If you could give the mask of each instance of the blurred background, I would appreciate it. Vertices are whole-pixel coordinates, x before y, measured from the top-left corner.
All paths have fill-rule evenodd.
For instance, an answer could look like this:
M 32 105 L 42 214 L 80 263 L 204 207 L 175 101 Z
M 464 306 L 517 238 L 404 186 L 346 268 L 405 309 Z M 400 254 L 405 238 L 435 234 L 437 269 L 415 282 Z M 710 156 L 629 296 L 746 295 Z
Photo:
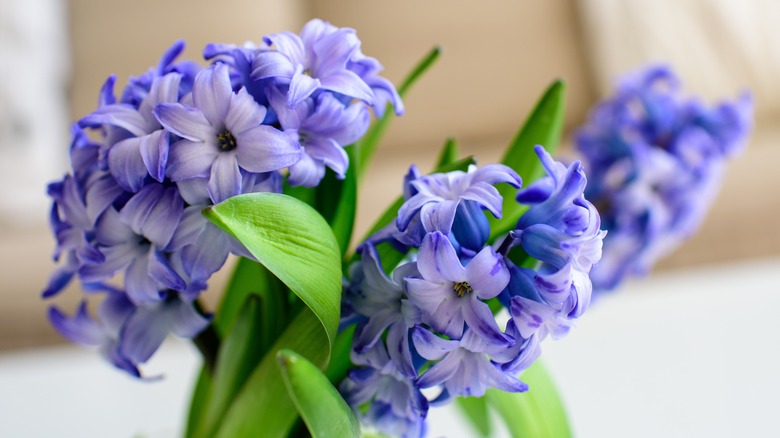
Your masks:
M 0 5 L 0 195 L 0 351 L 37 347 L 63 342 L 45 321 L 46 306 L 38 296 L 54 266 L 49 256 L 55 245 L 47 227 L 48 207 L 44 184 L 61 176 L 67 167 L 68 124 L 94 110 L 99 89 L 106 77 L 116 73 L 120 90 L 129 75 L 142 74 L 175 39 L 186 39 L 188 47 L 183 57 L 198 60 L 206 42 L 244 43 L 281 30 L 297 30 L 313 16 L 357 31 L 365 54 L 378 58 L 385 66 L 385 76 L 397 83 L 433 45 L 443 46 L 443 57 L 407 96 L 405 116 L 395 121 L 384 141 L 360 195 L 358 235 L 400 191 L 402 176 L 411 162 L 428 169 L 447 136 L 457 138 L 464 154 L 474 154 L 482 164 L 496 160 L 543 90 L 553 79 L 562 78 L 567 82 L 566 154 L 572 129 L 583 123 L 590 105 L 610 91 L 617 77 L 649 62 L 668 62 L 678 71 L 686 89 L 710 102 L 736 97 L 743 89 L 753 90 L 756 106 L 756 127 L 745 152 L 731 164 L 720 195 L 699 233 L 657 268 L 662 279 L 687 274 L 709 276 L 727 266 L 762 266 L 774 273 L 780 253 L 780 170 L 780 118 L 780 3 L 767 0 L 657 0 L 564 0 L 534 1 L 398 0 L 391 2 L 348 0 L 225 0 L 123 1 L 5 0 Z M 73 286 L 56 300 L 72 310 L 82 296 Z M 210 300 L 215 303 L 228 269 L 211 281 Z M 757 282 L 780 294 L 780 282 Z M 746 283 L 724 281 L 747 295 Z M 627 296 L 644 294 L 628 290 Z M 602 325 L 608 331 L 608 315 Z

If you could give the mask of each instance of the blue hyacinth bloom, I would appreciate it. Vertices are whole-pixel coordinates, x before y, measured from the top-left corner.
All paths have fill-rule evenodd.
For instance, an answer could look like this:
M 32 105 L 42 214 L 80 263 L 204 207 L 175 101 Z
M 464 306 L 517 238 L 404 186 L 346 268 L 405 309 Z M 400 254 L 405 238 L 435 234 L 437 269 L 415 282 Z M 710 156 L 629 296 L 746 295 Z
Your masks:
M 615 94 L 599 104 L 591 111 L 588 122 L 577 131 L 575 140 L 591 179 L 585 195 L 599 208 L 604 228 L 610 232 L 604 242 L 603 259 L 590 275 L 597 291 L 616 288 L 627 275 L 645 275 L 659 259 L 672 251 L 697 230 L 720 185 L 727 160 L 742 149 L 751 129 L 753 107 L 751 95 L 744 93 L 736 100 L 711 106 L 683 94 L 680 80 L 669 67 L 650 66 L 624 78 L 620 83 Z

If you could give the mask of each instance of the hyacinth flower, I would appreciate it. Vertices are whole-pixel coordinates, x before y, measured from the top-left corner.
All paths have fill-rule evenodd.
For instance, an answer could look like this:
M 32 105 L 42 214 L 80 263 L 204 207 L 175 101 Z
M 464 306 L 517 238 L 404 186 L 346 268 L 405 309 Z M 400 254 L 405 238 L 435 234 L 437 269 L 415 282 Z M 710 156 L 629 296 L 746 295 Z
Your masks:
M 646 274 L 658 260 L 674 250 L 697 230 L 720 185 L 727 160 L 739 153 L 744 146 L 752 124 L 752 99 L 746 92 L 735 100 L 710 106 L 683 94 L 680 80 L 669 67 L 650 66 L 624 78 L 619 84 L 616 93 L 599 104 L 591 111 L 588 122 L 576 132 L 575 141 L 591 179 L 586 195 L 599 209 L 604 228 L 610 232 L 605 240 L 602 260 L 590 275 L 596 290 L 614 289 L 628 276 Z
M 408 429 L 409 416 L 399 415 L 400 409 L 382 411 L 389 397 L 397 404 L 414 400 L 406 395 L 411 389 L 439 388 L 439 393 L 428 400 L 433 405 L 443 404 L 455 396 L 482 396 L 489 387 L 511 392 L 527 392 L 528 386 L 518 378 L 541 355 L 540 343 L 549 335 L 562 337 L 589 306 L 591 287 L 588 272 L 600 258 L 603 235 L 597 210 L 583 197 L 587 181 L 579 162 L 566 166 L 556 161 L 540 146 L 535 151 L 548 176 L 517 192 L 517 202 L 530 206 L 508 235 L 489 245 L 490 228 L 485 214 L 501 217 L 503 200 L 493 184 L 506 183 L 519 188 L 520 178 L 510 168 L 496 165 L 422 177 L 413 169 L 405 180 L 404 199 L 391 233 L 386 227 L 363 244 L 363 260 L 353 271 L 351 284 L 345 298 L 352 311 L 365 319 L 358 327 L 351 352 L 355 368 L 341 390 L 356 409 L 362 405 L 362 420 L 384 432 L 420 437 L 420 428 Z M 403 387 L 390 376 L 409 376 L 403 369 L 409 362 L 375 359 L 377 346 L 392 352 L 399 336 L 390 332 L 402 328 L 407 332 L 414 374 L 414 388 Z M 388 278 L 382 270 L 375 244 L 411 249 L 411 261 L 400 264 Z M 510 320 L 502 327 L 487 303 L 494 298 L 509 312 Z M 509 257 L 516 249 L 535 262 L 516 266 Z M 370 381 L 372 390 L 361 393 L 356 381 Z M 423 236 L 416 245 L 412 236 Z M 370 329 L 370 344 L 365 333 Z M 403 324 L 390 325 L 403 319 Z M 411 405 L 406 412 L 415 412 Z M 407 232 L 411 226 L 419 229 Z

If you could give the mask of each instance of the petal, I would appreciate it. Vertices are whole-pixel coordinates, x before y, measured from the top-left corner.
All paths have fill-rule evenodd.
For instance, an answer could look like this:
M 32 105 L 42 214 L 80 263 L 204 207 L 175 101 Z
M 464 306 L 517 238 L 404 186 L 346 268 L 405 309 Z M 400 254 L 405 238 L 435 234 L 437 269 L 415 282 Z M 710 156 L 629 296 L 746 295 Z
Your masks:
M 109 125 L 119 127 L 128 131 L 134 136 L 141 136 L 149 133 L 158 128 L 155 122 L 144 118 L 142 114 L 130 105 L 122 104 L 112 104 L 100 108 L 91 114 L 85 117 L 79 122 L 81 126 Z
M 288 56 L 276 51 L 264 51 L 256 55 L 252 63 L 252 67 L 251 78 L 256 80 L 274 77 L 287 78 L 292 78 L 295 71 L 295 65 Z
M 125 286 L 128 296 L 136 305 L 145 302 L 157 302 L 161 300 L 161 295 L 156 281 L 149 275 L 149 253 L 142 256 L 136 257 L 130 264 L 125 274 Z
M 437 336 L 431 332 L 418 326 L 412 329 L 412 338 L 416 351 L 424 358 L 430 360 L 438 360 L 445 356 L 446 354 L 455 350 L 458 348 L 458 341 L 454 340 L 447 340 Z
M 195 142 L 184 139 L 175 143 L 170 146 L 167 175 L 172 181 L 179 181 L 191 178 L 209 178 L 212 165 L 219 154 L 219 149 L 213 145 L 201 142 Z
M 137 192 L 142 186 L 148 172 L 143 160 L 140 150 L 141 140 L 144 137 L 132 137 L 114 144 L 108 151 L 108 165 L 112 175 L 116 178 L 117 183 L 126 190 L 132 192 Z
M 64 337 L 73 342 L 78 344 L 96 346 L 101 345 L 107 341 L 107 337 L 101 326 L 88 315 L 86 301 L 82 301 L 76 313 L 73 317 L 69 318 L 64 314 L 55 306 L 50 307 L 48 313 L 49 320 L 53 327 Z
M 303 42 L 299 36 L 288 31 L 268 35 L 263 38 L 264 42 L 270 46 L 275 46 L 276 50 L 287 57 L 293 64 L 302 64 L 305 59 L 305 51 Z
M 97 220 L 100 216 L 108 207 L 112 205 L 117 198 L 125 192 L 119 185 L 112 175 L 106 174 L 105 176 L 92 182 L 87 191 L 86 198 L 86 209 L 87 215 L 91 224 L 95 224 Z
M 198 312 L 192 302 L 178 301 L 175 305 L 175 309 L 172 314 L 173 322 L 171 330 L 175 335 L 185 338 L 193 338 L 206 328 L 210 322 L 210 318 L 205 317 Z
M 169 332 L 172 324 L 172 318 L 161 303 L 160 305 L 144 307 L 139 307 L 128 319 L 120 335 L 120 353 L 135 363 L 145 363 L 159 347 Z
M 472 298 L 466 305 L 462 306 L 462 312 L 467 326 L 486 341 L 493 344 L 506 344 L 509 340 L 501 331 L 489 307 L 486 303 L 480 301 Z
M 491 185 L 484 183 L 477 183 L 472 185 L 461 194 L 461 199 L 471 200 L 476 202 L 488 209 L 495 217 L 500 218 L 502 214 L 502 207 L 503 199 L 496 188 Z
M 247 171 L 258 173 L 269 172 L 291 166 L 300 160 L 302 151 L 299 145 L 282 132 L 270 126 L 261 125 L 240 133 L 236 134 L 238 161 L 239 166 Z
M 225 127 L 232 133 L 240 133 L 261 124 L 266 115 L 266 108 L 256 103 L 254 99 L 247 91 L 244 86 L 236 95 L 232 95 L 229 108 L 225 120 Z
M 419 271 L 425 280 L 437 282 L 460 282 L 467 281 L 466 272 L 459 260 L 454 248 L 448 238 L 438 231 L 427 234 L 423 240 L 418 254 L 417 265 Z
M 328 73 L 328 75 L 319 79 L 318 84 L 321 88 L 329 90 L 364 101 L 369 105 L 373 105 L 374 97 L 373 92 L 363 80 L 353 72 L 346 70 L 336 72 Z
M 343 179 L 349 165 L 349 158 L 347 153 L 334 139 L 314 139 L 305 143 L 304 149 L 306 154 L 322 162 L 334 171 L 339 178 Z
M 199 109 L 188 107 L 178 103 L 161 103 L 156 106 L 153 112 L 154 115 L 162 126 L 169 131 L 183 138 L 193 141 L 202 142 L 216 136 L 216 128 L 212 126 Z
M 227 152 L 223 152 L 218 155 L 211 168 L 211 173 L 207 188 L 212 201 L 217 204 L 231 197 L 241 194 L 242 188 L 242 178 L 239 169 L 235 153 Z
M 224 126 L 233 92 L 229 76 L 228 66 L 222 63 L 218 63 L 213 66 L 203 70 L 196 76 L 193 88 L 193 102 L 213 127 L 220 127 Z
M 185 269 L 192 279 L 196 281 L 205 281 L 225 263 L 228 255 L 228 236 L 222 231 L 212 224 L 208 223 L 195 244 L 185 247 L 182 251 L 182 259 Z
M 135 234 L 142 235 L 144 227 L 150 214 L 156 207 L 165 190 L 162 184 L 153 183 L 146 186 L 132 197 L 122 208 L 119 213 L 119 218 L 131 228 Z
M 510 275 L 502 256 L 496 253 L 492 247 L 485 247 L 466 265 L 466 281 L 471 285 L 476 296 L 481 299 L 486 300 L 494 297 L 501 293 L 510 281 Z
M 150 254 L 148 275 L 165 288 L 180 291 L 186 290 L 186 283 L 173 269 L 165 258 L 164 252 L 154 251 Z
M 313 68 L 316 76 L 321 77 L 344 71 L 348 62 L 360 47 L 360 40 L 357 38 L 355 30 L 347 28 L 339 28 L 332 32 L 321 32 L 318 39 L 312 43 L 312 47 L 317 63 Z
M 427 232 L 440 231 L 448 235 L 451 230 L 452 226 L 459 202 L 446 200 L 441 202 L 425 204 L 421 209 L 420 217 L 424 228 Z
M 177 251 L 188 245 L 194 244 L 208 223 L 208 220 L 201 214 L 202 208 L 199 206 L 190 206 L 185 209 L 180 220 L 179 224 L 168 245 L 165 249 L 171 252 Z
M 459 370 L 459 361 L 454 359 L 448 360 L 450 356 L 430 367 L 417 381 L 417 385 L 421 388 L 426 388 L 436 386 L 448 381 L 454 377 Z M 418 344 L 415 341 L 415 346 Z M 475 376 L 471 378 L 477 378 Z
M 164 130 L 159 130 L 141 138 L 139 148 L 142 160 L 150 176 L 159 182 L 162 182 L 165 176 L 165 169 L 167 164 L 169 148 L 169 136 Z
M 429 203 L 442 201 L 442 198 L 433 198 L 420 193 L 418 193 L 406 200 L 398 211 L 397 227 L 399 231 L 405 231 L 415 215 L 425 205 Z
M 444 284 L 437 283 L 417 278 L 406 278 L 406 287 L 407 293 L 411 301 L 429 315 L 434 314 L 443 301 L 454 294 L 452 284 L 448 282 Z
M 412 363 L 412 356 L 410 348 L 409 329 L 406 325 L 401 322 L 397 322 L 388 329 L 386 341 L 389 356 L 400 372 L 407 378 L 412 379 L 418 376 Z
M 288 179 L 291 186 L 295 187 L 299 186 L 312 188 L 317 186 L 323 178 L 325 174 L 325 165 L 320 161 L 314 159 L 307 154 L 302 154 L 301 159 L 297 162 L 289 167 L 290 174 Z
M 301 102 L 311 95 L 314 91 L 320 88 L 320 80 L 304 74 L 302 66 L 298 65 L 292 78 L 289 86 L 288 95 L 288 105 L 290 108 L 294 108 Z
M 397 309 L 386 309 L 372 315 L 367 324 L 363 325 L 356 331 L 356 335 L 353 342 L 353 349 L 359 354 L 363 354 L 376 343 L 384 332 L 391 324 L 399 319 L 400 315 Z

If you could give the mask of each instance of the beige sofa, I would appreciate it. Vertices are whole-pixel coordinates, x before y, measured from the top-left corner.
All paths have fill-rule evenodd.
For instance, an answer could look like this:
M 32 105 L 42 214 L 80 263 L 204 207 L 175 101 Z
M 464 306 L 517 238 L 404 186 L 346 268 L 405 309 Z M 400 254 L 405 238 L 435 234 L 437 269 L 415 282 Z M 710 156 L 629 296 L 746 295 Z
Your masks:
M 665 58 L 684 64 L 684 77 L 692 77 L 693 90 L 719 65 L 743 64 L 697 90 L 714 97 L 731 97 L 757 78 L 766 78 L 761 55 L 745 57 L 751 38 L 739 38 L 740 26 L 727 26 L 729 14 L 715 14 L 707 2 L 688 2 L 685 10 L 674 10 L 677 24 L 685 25 L 688 33 L 676 30 L 683 38 L 674 45 L 668 21 L 659 34 L 643 7 L 646 2 L 575 1 L 571 0 L 478 2 L 459 0 L 442 0 L 378 2 L 351 0 L 332 1 L 227 1 L 218 3 L 205 1 L 125 2 L 115 0 L 100 2 L 70 2 L 69 18 L 73 65 L 70 95 L 71 118 L 79 118 L 93 109 L 100 85 L 108 74 L 117 73 L 121 87 L 128 75 L 142 73 L 178 37 L 188 40 L 187 57 L 197 58 L 204 43 L 258 41 L 265 33 L 298 28 L 311 17 L 321 17 L 340 26 L 356 27 L 365 52 L 382 60 L 388 77 L 397 83 L 411 66 L 435 44 L 445 49 L 440 63 L 418 83 L 406 100 L 407 114 L 393 124 L 360 195 L 358 231 L 366 229 L 376 212 L 399 192 L 402 174 L 411 162 L 427 169 L 445 138 L 457 137 L 465 154 L 475 154 L 482 163 L 495 160 L 546 85 L 562 76 L 568 84 L 566 129 L 579 125 L 597 96 L 608 91 L 609 79 L 619 72 L 651 60 Z M 698 236 L 660 265 L 665 269 L 780 253 L 780 234 L 775 226 L 780 215 L 780 172 L 775 171 L 780 155 L 776 142 L 780 135 L 772 117 L 774 106 L 763 96 L 775 97 L 770 89 L 760 89 L 756 96 L 758 116 L 755 134 L 746 153 L 732 164 L 720 198 Z M 44 319 L 47 305 L 37 297 L 54 265 L 48 260 L 54 243 L 44 223 L 46 212 L 41 210 L 39 223 L 6 225 L 1 230 L 0 274 L 2 293 L 0 308 L 0 350 L 56 342 L 60 339 Z M 74 286 L 55 300 L 71 310 L 82 296 Z M 207 301 L 215 303 L 228 270 L 224 270 L 212 282 Z M 678 6 L 672 1 L 653 2 L 652 13 L 662 16 Z M 736 37 L 741 43 L 724 46 L 720 38 L 708 38 L 720 31 Z M 702 35 L 691 23 L 709 26 Z M 67 147 L 68 138 L 62 138 L 62 149 Z

